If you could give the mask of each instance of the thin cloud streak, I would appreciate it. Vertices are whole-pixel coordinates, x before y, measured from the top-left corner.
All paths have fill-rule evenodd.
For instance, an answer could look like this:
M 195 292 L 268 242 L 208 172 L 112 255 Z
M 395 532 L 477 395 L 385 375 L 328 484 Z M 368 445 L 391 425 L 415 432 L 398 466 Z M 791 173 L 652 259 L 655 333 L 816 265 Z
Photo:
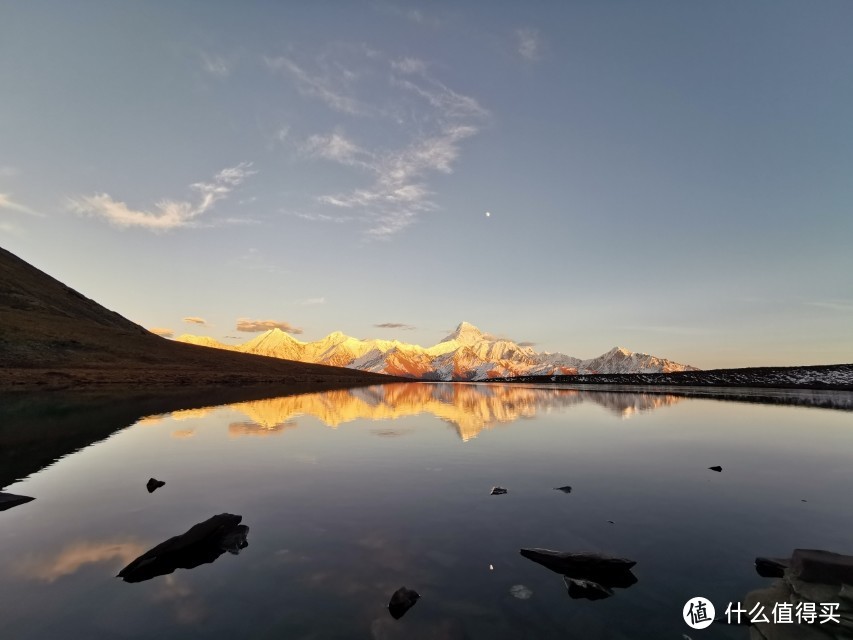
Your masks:
M 165 231 L 183 227 L 200 226 L 197 219 L 206 213 L 219 201 L 224 199 L 250 176 L 257 172 L 250 169 L 253 164 L 244 162 L 234 167 L 224 169 L 215 175 L 212 182 L 200 182 L 190 185 L 190 189 L 197 194 L 197 202 L 171 200 L 165 199 L 155 203 L 155 211 L 135 210 L 128 207 L 126 203 L 116 200 L 106 193 L 69 199 L 69 208 L 79 214 L 103 218 L 113 225 L 121 227 L 139 227 L 156 231 Z M 228 221 L 235 222 L 235 218 Z
M 403 323 L 386 322 L 384 323 L 376 324 L 372 325 L 377 328 L 394 329 L 411 330 L 415 330 L 417 327 Z
M 207 326 L 207 322 L 204 318 L 193 316 L 185 317 L 181 320 L 185 323 Z
M 829 301 L 820 301 L 806 302 L 807 305 L 835 311 L 848 312 L 853 312 L 853 302 L 841 300 L 831 300 Z
M 44 217 L 44 215 L 18 202 L 12 200 L 9 194 L 4 193 L 0 193 L 0 209 L 4 209 L 39 217 Z
M 174 336 L 174 332 L 172 329 L 159 327 L 153 327 L 148 329 L 148 331 L 156 335 L 166 338 L 170 338 Z
M 284 332 L 297 335 L 303 333 L 302 329 L 294 326 L 287 322 L 270 320 L 252 320 L 248 318 L 240 318 L 237 321 L 235 330 L 240 332 L 255 333 L 268 331 L 272 329 L 279 329 Z

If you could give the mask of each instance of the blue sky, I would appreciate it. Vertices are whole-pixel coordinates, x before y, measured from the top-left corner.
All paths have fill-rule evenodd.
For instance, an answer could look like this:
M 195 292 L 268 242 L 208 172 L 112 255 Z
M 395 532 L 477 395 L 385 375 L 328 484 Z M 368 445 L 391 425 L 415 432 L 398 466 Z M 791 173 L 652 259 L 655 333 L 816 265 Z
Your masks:
M 372 2 L 5 3 L 0 16 L 0 244 L 83 293 L 147 327 L 247 340 L 268 321 L 292 329 L 305 341 L 339 330 L 359 338 L 382 337 L 433 345 L 462 320 L 544 350 L 591 358 L 617 345 L 703 367 L 853 362 L 853 37 L 853 3 L 845 1 L 406 3 Z

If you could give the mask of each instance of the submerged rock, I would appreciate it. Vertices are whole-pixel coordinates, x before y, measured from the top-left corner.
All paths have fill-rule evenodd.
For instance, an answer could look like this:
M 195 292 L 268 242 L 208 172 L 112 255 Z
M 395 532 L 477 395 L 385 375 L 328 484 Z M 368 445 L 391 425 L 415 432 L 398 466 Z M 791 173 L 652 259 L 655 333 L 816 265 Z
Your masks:
M 148 481 L 146 485 L 147 491 L 150 493 L 152 493 L 159 488 L 165 485 L 165 482 L 156 479 L 152 477 Z
M 631 567 L 638 563 L 626 558 L 619 558 L 598 553 L 570 553 L 563 551 L 552 551 L 548 549 L 521 549 L 521 553 L 524 557 L 566 577 L 578 580 L 589 580 L 609 589 L 616 587 L 626 589 L 637 582 L 637 577 L 631 571 Z
M 564 580 L 569 596 L 574 599 L 601 600 L 613 596 L 614 592 L 609 588 L 590 580 L 581 579 L 564 576 Z
M 708 469 L 716 472 L 720 472 L 722 471 L 722 467 L 718 465 L 716 466 L 714 466 L 708 467 Z
M 567 485 L 565 486 L 553 488 L 556 490 L 560 491 L 564 493 L 571 493 L 572 489 L 572 487 Z
M 537 548 L 523 548 L 519 551 L 521 555 L 556 572 L 573 577 L 595 579 L 596 576 L 617 576 L 621 574 L 630 573 L 630 569 L 637 563 L 632 560 L 595 553 L 569 553 Z
M 506 494 L 508 493 L 507 489 L 499 486 L 496 486 L 492 488 L 490 495 L 501 495 Z
M 787 559 L 782 558 L 760 557 L 756 557 L 755 562 L 756 572 L 763 577 L 782 577 L 791 562 Z
M 411 607 L 415 605 L 420 596 L 418 593 L 403 586 L 394 593 L 391 598 L 388 605 L 389 612 L 394 619 L 400 619 Z
M 183 534 L 171 538 L 156 546 L 134 560 L 119 572 L 118 576 L 126 582 L 141 582 L 157 576 L 169 574 L 178 568 L 191 569 L 203 564 L 212 563 L 226 551 L 236 554 L 248 545 L 246 538 L 249 530 L 248 526 L 240 524 L 242 516 L 223 513 L 195 525 Z
M 0 492 L 0 511 L 6 510 L 34 500 L 35 498 L 32 497 Z
M 521 584 L 517 584 L 512 586 L 509 590 L 510 593 L 514 598 L 522 600 L 527 600 L 531 598 L 533 594 L 532 590 L 526 586 Z

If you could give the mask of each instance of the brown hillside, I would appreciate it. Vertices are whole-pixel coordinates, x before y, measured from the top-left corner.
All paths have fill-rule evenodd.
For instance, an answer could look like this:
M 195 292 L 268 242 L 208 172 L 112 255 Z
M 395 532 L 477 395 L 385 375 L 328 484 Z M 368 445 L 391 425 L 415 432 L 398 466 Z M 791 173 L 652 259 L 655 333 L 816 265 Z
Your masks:
M 332 388 L 386 382 L 394 379 L 389 376 L 226 351 L 175 342 L 159 337 L 56 280 L 0 247 L 0 389 L 49 388 L 101 385 L 142 387 L 201 387 L 221 385 L 274 385 L 284 390 Z

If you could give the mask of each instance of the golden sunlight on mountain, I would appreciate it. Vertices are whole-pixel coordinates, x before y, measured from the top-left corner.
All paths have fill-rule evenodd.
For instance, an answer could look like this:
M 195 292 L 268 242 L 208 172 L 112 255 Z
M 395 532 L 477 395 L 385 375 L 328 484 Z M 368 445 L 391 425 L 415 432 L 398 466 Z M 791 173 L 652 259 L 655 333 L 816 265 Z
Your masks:
M 173 412 L 168 416 L 175 420 L 186 420 L 203 418 L 211 413 L 215 410 L 215 407 L 202 407 L 204 408 L 180 410 Z
M 253 401 L 229 405 L 249 418 L 251 422 L 235 422 L 228 427 L 231 437 L 247 435 L 274 435 L 296 426 L 294 419 L 299 416 L 312 416 L 331 428 L 360 419 L 388 420 L 429 413 L 452 425 L 463 441 L 475 438 L 481 431 L 560 406 L 571 406 L 587 401 L 600 405 L 626 418 L 640 412 L 674 404 L 680 399 L 676 396 L 649 394 L 631 394 L 530 387 L 515 385 L 488 386 L 439 384 L 396 384 Z
M 270 425 L 249 421 L 246 422 L 236 422 L 229 424 L 228 431 L 230 437 L 251 436 L 265 436 L 276 435 L 287 429 L 297 428 L 296 422 L 284 422 Z

